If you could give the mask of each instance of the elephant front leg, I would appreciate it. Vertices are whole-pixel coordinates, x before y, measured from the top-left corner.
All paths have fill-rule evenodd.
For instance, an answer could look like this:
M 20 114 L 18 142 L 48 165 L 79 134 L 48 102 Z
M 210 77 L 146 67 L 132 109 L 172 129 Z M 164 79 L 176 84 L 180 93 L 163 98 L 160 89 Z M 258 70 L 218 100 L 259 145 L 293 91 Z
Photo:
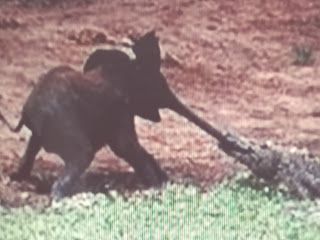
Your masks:
M 139 143 L 136 135 L 133 118 L 128 117 L 127 119 L 123 118 L 115 131 L 112 139 L 109 143 L 111 150 L 118 156 L 122 158 L 130 164 L 134 169 L 136 173 L 142 180 L 147 186 L 155 187 L 159 187 L 163 183 L 168 180 L 166 173 L 162 170 L 156 162 L 153 156 L 146 151 Z

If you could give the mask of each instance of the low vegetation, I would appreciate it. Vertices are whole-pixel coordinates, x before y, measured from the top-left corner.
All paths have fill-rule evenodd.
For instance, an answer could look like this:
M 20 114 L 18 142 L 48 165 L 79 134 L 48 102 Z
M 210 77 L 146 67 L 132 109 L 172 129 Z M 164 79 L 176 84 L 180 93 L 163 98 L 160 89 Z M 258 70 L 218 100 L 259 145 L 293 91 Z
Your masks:
M 38 210 L 27 207 L 16 209 L 5 209 L 0 207 L 0 239 L 12 240 L 37 239 L 185 239 L 218 239 L 229 240 L 243 239 L 247 240 L 254 239 L 282 240 L 293 239 L 310 240 L 319 239 L 320 233 L 320 224 L 318 220 L 320 216 L 320 202 L 308 200 L 300 201 L 291 199 L 280 192 L 264 187 L 256 188 L 235 180 L 231 182 L 214 186 L 211 191 L 203 193 L 196 187 L 173 184 L 168 184 L 164 190 L 158 192 L 152 191 L 140 192 L 127 199 L 115 192 L 111 192 L 112 197 L 103 195 L 82 194 L 53 203 L 51 207 L 44 210 Z

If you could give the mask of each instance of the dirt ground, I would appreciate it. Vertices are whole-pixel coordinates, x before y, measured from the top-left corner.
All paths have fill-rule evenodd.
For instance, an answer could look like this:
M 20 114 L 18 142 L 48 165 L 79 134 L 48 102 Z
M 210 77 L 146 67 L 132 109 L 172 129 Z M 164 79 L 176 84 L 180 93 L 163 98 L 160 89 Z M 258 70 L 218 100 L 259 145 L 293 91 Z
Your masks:
M 318 56 L 320 44 L 320 4 L 318 0 L 303 1 L 299 0 L 280 1 L 276 0 L 179 0 L 173 1 L 117 0 L 101 1 L 79 1 L 53 5 L 48 1 L 44 4 L 26 4 L 27 1 L 3 1 L 0 6 L 0 110 L 14 125 L 18 122 L 22 105 L 41 74 L 58 65 L 67 64 L 81 70 L 86 57 L 95 48 L 120 42 L 129 35 L 141 35 L 154 28 L 160 40 L 164 61 L 162 69 L 170 86 L 187 105 L 206 120 L 260 141 L 271 140 L 280 144 L 307 148 L 316 154 L 320 154 L 320 60 Z M 184 179 L 204 187 L 232 175 L 238 167 L 218 150 L 215 141 L 195 126 L 173 112 L 163 109 L 161 123 L 156 124 L 137 118 L 136 125 L 141 144 L 153 154 L 172 179 Z M 6 206 L 20 206 L 26 204 L 38 204 L 48 200 L 50 185 L 63 168 L 62 161 L 56 156 L 42 152 L 37 157 L 33 174 L 38 182 L 11 182 L 8 176 L 18 167 L 19 157 L 23 154 L 30 132 L 25 128 L 18 134 L 12 133 L 0 122 L 0 204 Z M 120 187 L 135 189 L 138 181 L 127 164 L 118 158 L 106 147 L 97 154 L 85 178 L 92 191 L 104 191 Z M 99 37 L 99 33 L 106 37 Z

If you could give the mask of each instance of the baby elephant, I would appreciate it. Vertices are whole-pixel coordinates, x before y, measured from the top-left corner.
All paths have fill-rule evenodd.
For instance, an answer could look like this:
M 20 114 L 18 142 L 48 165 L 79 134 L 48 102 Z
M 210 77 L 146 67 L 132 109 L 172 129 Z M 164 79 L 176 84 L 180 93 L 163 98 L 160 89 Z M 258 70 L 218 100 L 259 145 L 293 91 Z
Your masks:
M 23 108 L 21 121 L 15 131 L 17 131 L 24 125 L 30 129 L 32 134 L 24 155 L 21 160 L 18 171 L 14 175 L 15 179 L 23 179 L 29 176 L 36 155 L 42 147 L 48 152 L 56 153 L 65 161 L 65 167 L 61 177 L 53 184 L 52 193 L 54 198 L 59 199 L 69 194 L 74 184 L 82 173 L 86 170 L 92 161 L 96 152 L 107 144 L 115 154 L 128 162 L 147 186 L 159 186 L 167 180 L 167 176 L 156 163 L 153 157 L 138 142 L 134 124 L 134 110 L 132 98 L 137 94 L 132 94 L 132 78 L 138 77 L 140 78 L 149 77 L 150 72 L 142 73 L 133 61 L 117 61 L 117 56 L 115 56 L 117 64 L 106 64 L 83 73 L 74 70 L 67 66 L 56 67 L 42 76 L 28 98 Z
M 46 151 L 58 154 L 65 161 L 65 168 L 61 177 L 54 183 L 52 191 L 53 196 L 58 199 L 69 194 L 75 182 L 90 164 L 96 152 L 107 144 L 114 153 L 128 162 L 147 186 L 159 186 L 168 179 L 166 175 L 157 164 L 152 156 L 143 149 L 138 142 L 134 125 L 134 116 L 136 115 L 154 122 L 159 122 L 161 119 L 159 109 L 168 108 L 183 116 L 219 141 L 223 141 L 224 137 L 221 132 L 199 117 L 181 103 L 169 87 L 164 76 L 160 72 L 161 61 L 159 44 L 154 32 L 150 32 L 133 41 L 132 50 L 136 57 L 133 61 L 123 52 L 116 50 L 98 50 L 88 57 L 83 74 L 66 66 L 54 68 L 42 77 L 31 93 L 23 108 L 21 121 L 13 131 L 17 131 L 25 124 L 32 132 L 25 154 L 22 158 L 18 171 L 15 175 L 15 179 L 22 179 L 29 176 L 36 155 L 42 146 Z M 10 125 L 0 113 L 0 118 L 9 126 Z

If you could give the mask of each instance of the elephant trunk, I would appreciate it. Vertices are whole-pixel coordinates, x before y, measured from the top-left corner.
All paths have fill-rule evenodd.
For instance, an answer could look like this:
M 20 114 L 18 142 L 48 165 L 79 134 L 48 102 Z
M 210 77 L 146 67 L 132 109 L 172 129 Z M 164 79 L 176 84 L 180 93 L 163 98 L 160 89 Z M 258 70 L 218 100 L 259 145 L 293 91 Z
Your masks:
M 172 110 L 183 116 L 190 121 L 199 127 L 207 133 L 218 140 L 220 143 L 225 141 L 225 137 L 221 132 L 219 129 L 215 128 L 212 126 L 207 122 L 199 117 L 194 113 L 187 107 L 170 91 L 169 99 L 167 107 Z

